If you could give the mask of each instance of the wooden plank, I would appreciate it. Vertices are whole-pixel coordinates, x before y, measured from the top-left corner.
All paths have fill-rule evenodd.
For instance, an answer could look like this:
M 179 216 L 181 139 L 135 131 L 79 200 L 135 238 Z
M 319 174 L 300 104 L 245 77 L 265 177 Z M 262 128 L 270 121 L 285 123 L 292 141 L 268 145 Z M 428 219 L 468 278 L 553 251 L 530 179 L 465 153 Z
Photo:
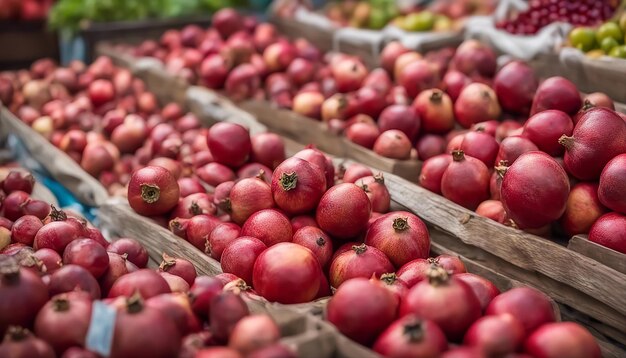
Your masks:
M 452 235 L 467 244 L 477 247 L 527 271 L 540 273 L 590 296 L 614 309 L 622 315 L 626 315 L 626 296 L 617 292 L 626 292 L 626 275 L 600 264 L 596 261 L 545 239 L 504 226 L 457 205 L 442 197 L 394 175 L 389 174 L 385 177 L 387 185 L 393 198 L 414 212 L 427 222 Z
M 586 235 L 576 235 L 570 240 L 567 248 L 595 260 L 600 263 L 612 268 L 622 273 L 626 274 L 626 254 L 624 254 L 588 240 Z

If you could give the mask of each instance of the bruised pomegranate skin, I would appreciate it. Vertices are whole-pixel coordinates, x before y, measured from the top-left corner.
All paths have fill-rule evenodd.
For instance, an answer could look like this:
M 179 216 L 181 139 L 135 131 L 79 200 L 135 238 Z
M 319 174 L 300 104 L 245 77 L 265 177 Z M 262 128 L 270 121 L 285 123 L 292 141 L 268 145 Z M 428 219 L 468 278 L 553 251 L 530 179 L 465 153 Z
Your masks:
M 620 214 L 615 212 L 611 212 L 598 218 L 589 231 L 589 240 L 622 253 L 626 253 L 626 216 Z
M 570 187 L 569 180 L 563 168 L 550 156 L 543 152 L 529 152 L 520 156 L 507 170 L 502 181 L 501 192 L 501 200 L 508 215 L 520 229 L 533 229 L 541 227 L 559 219 L 565 210 Z
M 461 339 L 467 330 L 481 315 L 480 303 L 471 288 L 464 282 L 453 276 L 449 276 L 446 270 L 436 264 L 427 271 L 427 278 L 411 288 L 401 303 L 400 310 L 400 316 L 414 314 L 425 319 L 431 320 L 439 326 L 450 340 L 457 341 Z
M 294 157 L 282 162 L 275 170 L 272 176 L 271 190 L 275 203 L 288 214 L 295 215 L 303 214 L 312 211 L 317 205 L 326 189 L 326 180 L 324 170 L 320 167 L 302 159 Z
M 373 283 L 367 278 L 354 278 L 341 285 L 330 300 L 327 307 L 327 320 L 337 327 L 341 333 L 361 344 L 370 344 L 397 318 L 398 303 L 392 292 L 382 285 Z
M 505 111 L 522 114 L 528 114 L 530 111 L 534 95 L 539 83 L 532 68 L 522 61 L 512 61 L 501 68 L 495 76 L 493 86 L 500 104 Z
M 608 211 L 602 204 L 598 198 L 599 192 L 597 183 L 581 182 L 572 187 L 567 200 L 566 209 L 560 220 L 560 224 L 567 234 L 571 236 L 582 234 L 587 234 L 597 219 Z
M 620 154 L 610 160 L 604 168 L 600 176 L 599 184 L 597 194 L 600 202 L 610 209 L 622 214 L 626 214 L 626 154 Z
M 523 130 L 522 135 L 531 141 L 541 150 L 553 156 L 558 156 L 562 155 L 564 151 L 564 147 L 558 143 L 559 138 L 563 135 L 570 136 L 574 128 L 573 123 L 569 115 L 564 112 L 557 110 L 545 110 L 534 115 L 527 120 Z
M 294 243 L 284 242 L 268 248 L 260 254 L 254 264 L 253 273 L 253 286 L 258 293 L 270 301 L 287 304 L 308 302 L 314 299 L 320 287 L 320 273 L 321 269 L 318 261 L 310 250 Z
M 600 348 L 594 337 L 583 327 L 573 322 L 559 322 L 546 324 L 540 327 L 529 336 L 524 345 L 525 351 L 535 357 L 555 358 L 560 357 L 583 358 L 598 358 L 602 356 Z
M 459 273 L 454 275 L 456 278 L 461 280 L 467 284 L 472 290 L 478 299 L 480 303 L 482 312 L 484 311 L 489 304 L 494 298 L 500 294 L 499 290 L 492 282 L 481 276 L 470 273 Z
M 348 250 L 334 257 L 331 263 L 329 271 L 329 280 L 332 287 L 338 288 L 343 283 L 350 279 L 359 277 L 370 278 L 373 276 L 378 277 L 385 273 L 389 273 L 394 272 L 394 267 L 390 260 L 383 252 L 376 248 L 363 244 L 358 245 L 353 245 L 351 250 Z
M 455 150 L 452 154 L 452 161 L 443 174 L 441 182 L 441 191 L 444 197 L 470 210 L 475 210 L 481 202 L 487 200 L 490 196 L 489 190 L 490 174 L 486 165 L 481 161 L 470 156 L 466 156 L 462 150 Z
M 419 218 L 410 212 L 402 211 L 397 211 L 382 216 L 371 225 L 365 237 L 365 244 L 376 248 L 383 252 L 391 261 L 396 268 L 399 268 L 410 261 L 419 258 L 427 258 L 430 250 L 430 239 L 427 227 Z
M 447 350 L 448 346 L 446 338 L 443 332 L 434 322 L 421 319 L 414 315 L 410 315 L 401 318 L 390 325 L 377 339 L 373 346 L 374 351 L 386 357 L 435 357 Z
M 371 211 L 371 204 L 369 199 L 364 191 L 356 185 L 351 183 L 342 183 L 334 186 L 327 190 L 320 200 L 319 204 L 316 211 L 316 220 L 320 228 L 334 238 L 341 239 L 348 239 L 356 237 L 366 230 Z
M 447 168 L 453 160 L 451 154 L 440 154 L 424 161 L 419 179 L 419 185 L 437 194 L 441 194 L 441 180 Z
M 575 114 L 582 107 L 582 101 L 577 88 L 572 82 L 562 77 L 556 76 L 547 79 L 540 84 L 537 89 L 534 96 L 530 114 L 533 115 L 549 109 L 554 109 L 562 111 L 571 116 Z
M 549 297 L 537 290 L 529 287 L 517 287 L 503 293 L 495 297 L 488 306 L 485 312 L 485 316 L 493 315 L 510 314 L 519 320 L 522 324 L 527 335 L 531 333 L 541 325 L 555 321 L 555 314 Z

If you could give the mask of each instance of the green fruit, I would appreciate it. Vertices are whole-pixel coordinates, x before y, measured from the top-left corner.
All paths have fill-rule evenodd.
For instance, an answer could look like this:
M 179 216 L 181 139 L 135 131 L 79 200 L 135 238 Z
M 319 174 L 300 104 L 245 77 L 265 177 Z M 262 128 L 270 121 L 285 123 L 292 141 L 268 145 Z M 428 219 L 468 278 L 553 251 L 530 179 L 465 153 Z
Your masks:
M 610 51 L 609 56 L 619 58 L 626 58 L 626 47 L 625 45 L 621 45 L 615 47 Z
M 429 31 L 433 28 L 435 20 L 434 14 L 428 11 L 423 11 L 418 13 L 413 13 L 406 16 L 404 22 L 404 29 L 408 31 Z
M 619 19 L 619 25 L 623 33 L 626 33 L 626 12 L 622 14 Z
M 589 51 L 596 47 L 596 35 L 593 29 L 586 27 L 578 27 L 571 31 L 569 35 L 569 40 L 572 46 L 581 50 L 585 52 Z
M 387 24 L 388 20 L 386 13 L 377 9 L 373 9 L 370 15 L 368 23 L 368 28 L 373 29 L 382 29 Z
M 613 22 L 607 22 L 599 27 L 596 33 L 596 39 L 598 43 L 602 43 L 605 38 L 614 38 L 617 42 L 621 44 L 624 36 L 621 29 L 619 25 Z
M 606 53 L 608 53 L 615 47 L 619 45 L 619 44 L 615 39 L 611 37 L 606 37 L 608 38 L 604 38 L 600 44 L 600 48 Z

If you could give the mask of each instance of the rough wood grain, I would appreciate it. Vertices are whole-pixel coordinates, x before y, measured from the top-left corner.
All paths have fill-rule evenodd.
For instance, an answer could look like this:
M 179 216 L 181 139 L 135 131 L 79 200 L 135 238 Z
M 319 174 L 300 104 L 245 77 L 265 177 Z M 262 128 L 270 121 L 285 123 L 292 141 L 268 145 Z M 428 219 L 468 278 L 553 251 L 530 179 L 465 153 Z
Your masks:
M 427 222 L 456 237 L 465 243 L 481 249 L 530 272 L 537 272 L 567 285 L 600 301 L 613 308 L 622 315 L 626 314 L 626 297 L 616 292 L 626 292 L 626 275 L 601 264 L 594 260 L 542 238 L 521 231 L 506 227 L 488 219 L 480 217 L 474 213 L 459 206 L 444 198 L 394 175 L 388 174 L 385 179 L 392 198 L 413 211 Z
M 82 203 L 92 206 L 98 206 L 106 201 L 109 196 L 106 190 L 99 181 L 94 178 L 82 169 L 79 164 L 53 145 L 45 138 L 33 130 L 0 104 L 0 132 L 4 132 L 13 134 L 21 140 L 31 156 L 47 170 L 53 178 L 65 187 Z
M 588 240 L 586 235 L 576 235 L 569 241 L 568 248 L 569 249 L 591 258 L 602 264 L 612 268 L 626 275 L 626 254 L 624 254 Z

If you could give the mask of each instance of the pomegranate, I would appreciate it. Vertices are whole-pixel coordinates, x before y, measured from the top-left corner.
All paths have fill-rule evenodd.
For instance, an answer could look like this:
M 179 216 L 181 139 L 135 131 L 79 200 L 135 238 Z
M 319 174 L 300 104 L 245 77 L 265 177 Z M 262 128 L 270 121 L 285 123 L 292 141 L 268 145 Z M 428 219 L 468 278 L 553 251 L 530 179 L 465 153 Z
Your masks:
M 508 220 L 507 214 L 501 201 L 497 200 L 484 200 L 476 209 L 476 214 L 485 217 L 502 224 L 506 224 Z
M 467 331 L 464 338 L 465 345 L 479 348 L 486 356 L 504 356 L 516 352 L 523 342 L 525 337 L 524 326 L 512 315 L 505 314 L 494 316 L 485 316 L 476 321 Z
M 421 120 L 421 127 L 424 132 L 429 133 L 446 133 L 454 127 L 455 122 L 453 104 L 450 96 L 438 89 L 429 89 L 423 91 L 417 96 L 412 105 L 415 109 Z
M 229 64 L 225 58 L 219 54 L 210 54 L 202 61 L 198 73 L 203 84 L 209 88 L 214 89 L 219 89 L 223 87 L 228 75 Z
M 378 173 L 377 175 L 364 177 L 357 180 L 355 184 L 364 190 L 370 200 L 373 212 L 381 213 L 385 213 L 389 211 L 391 198 L 388 190 L 384 183 L 384 177 L 382 173 Z
M 471 83 L 471 79 L 463 73 L 456 70 L 451 69 L 447 71 L 442 80 L 442 85 L 445 92 L 449 95 L 451 100 L 456 101 L 462 90 L 466 86 Z
M 147 250 L 140 244 L 137 240 L 129 238 L 119 238 L 114 241 L 107 247 L 107 251 L 115 253 L 122 255 L 127 254 L 127 260 L 135 265 L 140 268 L 145 268 L 149 259 Z
M 483 201 L 489 198 L 489 183 L 490 177 L 489 172 L 484 163 L 477 159 L 469 156 L 465 156 L 464 152 L 460 150 L 456 150 L 452 152 L 453 160 L 443 174 L 441 182 L 441 190 L 444 197 L 468 209 L 473 210 Z
M 11 171 L 6 176 L 2 182 L 2 189 L 5 194 L 9 194 L 15 191 L 21 191 L 31 195 L 35 182 L 34 177 L 30 174 L 17 171 Z
M 188 334 L 192 332 L 196 332 L 200 330 L 201 326 L 200 322 L 192 310 L 189 296 L 185 293 L 176 293 L 172 294 L 164 294 L 155 296 L 145 301 L 146 306 L 156 309 L 167 315 L 169 319 L 176 323 L 178 331 L 184 334 Z
M 589 231 L 589 240 L 622 253 L 626 253 L 626 216 L 613 212 L 612 212 L 599 217 Z
M 127 260 L 127 255 L 121 255 L 111 252 L 107 252 L 109 259 L 109 263 L 108 268 L 102 277 L 100 277 L 99 282 L 103 296 L 107 296 L 110 289 L 114 282 L 119 278 L 127 273 L 137 271 L 138 269 L 133 263 Z
M 251 152 L 252 146 L 248 131 L 242 126 L 237 124 L 225 122 L 219 122 L 211 127 L 207 135 L 207 140 L 208 146 L 213 157 L 216 162 L 233 167 L 239 167 L 247 161 Z
M 530 114 L 533 115 L 546 110 L 553 109 L 559 110 L 566 113 L 571 116 L 575 114 L 582 107 L 582 102 L 577 88 L 572 82 L 562 77 L 556 76 L 547 79 L 540 84 L 537 89 L 533 100 Z
M 312 226 L 304 226 L 296 231 L 293 235 L 292 242 L 307 248 L 315 255 L 321 267 L 326 267 L 330 262 L 333 252 L 333 247 L 332 242 L 328 235 L 319 228 Z
M 42 263 L 45 268 L 45 272 L 49 275 L 59 269 L 62 265 L 62 259 L 60 255 L 55 251 L 51 249 L 45 248 L 44 249 L 40 249 L 36 251 L 33 255 Z
M 528 119 L 524 126 L 523 134 L 522 135 L 532 141 L 541 150 L 553 156 L 557 156 L 562 155 L 564 151 L 564 147 L 558 143 L 561 136 L 570 136 L 573 130 L 573 124 L 571 118 L 564 112 L 557 110 L 545 110 L 534 115 Z
M 315 298 L 320 286 L 319 274 L 321 269 L 317 260 L 311 251 L 299 245 L 292 243 L 279 243 L 267 249 L 260 254 L 254 264 L 253 275 L 253 284 L 256 291 L 270 301 L 288 304 L 307 302 Z
M 430 240 L 427 227 L 418 217 L 411 213 L 404 211 L 397 211 L 383 216 L 373 223 L 369 229 L 365 238 L 365 244 L 376 248 L 382 251 L 391 261 L 395 267 L 399 268 L 410 261 L 419 258 L 427 258 L 430 250 Z
M 169 288 L 171 293 L 186 293 L 190 290 L 190 285 L 181 277 L 165 272 L 159 272 L 159 274 L 166 282 Z
M 488 134 L 483 131 L 478 130 L 466 133 L 461 144 L 460 149 L 465 152 L 466 155 L 480 160 L 489 168 L 494 166 L 499 149 L 499 145 L 493 136 Z
M 232 333 L 237 322 L 249 314 L 248 308 L 241 296 L 228 291 L 224 291 L 214 296 L 211 300 L 209 314 L 210 327 L 215 339 L 219 342 L 227 342 Z
M 205 320 L 209 314 L 210 305 L 213 298 L 222 291 L 223 285 L 217 278 L 206 276 L 198 276 L 195 280 L 193 285 L 190 288 L 189 295 L 191 302 L 191 307 L 196 315 Z
M 430 88 L 438 87 L 440 80 L 439 75 L 435 66 L 431 63 L 421 59 L 418 59 L 407 64 L 402 69 L 398 78 L 397 79 L 397 83 L 403 87 L 410 98 L 414 98 L 421 92 Z
M 493 86 L 500 104 L 505 111 L 525 115 L 529 113 L 532 105 L 534 95 L 539 83 L 532 68 L 522 61 L 511 61 L 500 69 L 495 77 Z
M 101 298 L 101 291 L 98 283 L 96 280 L 87 270 L 80 266 L 71 264 L 69 265 L 65 265 L 51 274 L 48 284 L 48 290 L 51 296 L 63 293 L 75 291 L 83 291 L 88 293 L 93 300 Z
M 56 356 L 54 351 L 48 343 L 41 339 L 34 337 L 31 332 L 26 329 L 19 326 L 10 326 L 0 347 L 0 356 L 14 358 L 28 358 L 32 357 L 45 358 L 53 358 Z
M 341 333 L 361 344 L 370 344 L 397 318 L 398 301 L 390 291 L 381 285 L 370 282 L 368 278 L 355 278 L 345 282 L 335 293 L 328 302 L 326 317 L 328 321 L 335 325 Z
M 240 236 L 241 229 L 238 225 L 231 223 L 223 223 L 218 225 L 211 231 L 209 236 L 205 238 L 205 245 L 204 251 L 216 260 L 220 260 L 222 252 L 233 240 Z
M 238 321 L 233 329 L 228 343 L 229 347 L 236 349 L 243 354 L 248 355 L 258 350 L 272 345 L 278 342 L 281 337 L 279 328 L 273 320 L 268 315 L 260 314 L 244 317 Z
M 320 228 L 334 238 L 343 239 L 348 239 L 356 237 L 366 229 L 371 210 L 371 205 L 369 199 L 364 191 L 356 185 L 351 183 L 342 183 L 334 186 L 327 190 L 320 200 L 319 204 L 316 211 L 316 220 Z
M 87 333 L 90 323 L 91 318 L 92 302 L 88 294 L 82 294 L 72 293 L 70 297 L 69 293 L 55 296 L 38 312 L 34 327 L 36 335 L 50 344 L 55 351 L 60 354 L 73 346 L 84 346 Z
M 378 101 L 385 101 L 384 95 L 389 93 L 393 85 L 393 83 L 388 73 L 383 68 L 377 68 L 372 70 L 364 80 L 362 86 L 370 88 L 374 90 L 378 97 L 377 103 L 382 103 Z M 374 100 L 370 98 L 369 104 Z M 375 118 L 377 115 L 374 115 Z
M 194 357 L 199 358 L 242 358 L 243 356 L 236 350 L 226 347 L 217 346 L 213 347 L 205 348 L 201 349 L 196 352 Z
M 475 82 L 470 84 L 463 89 L 454 105 L 454 112 L 458 123 L 467 128 L 476 123 L 491 119 L 498 119 L 501 113 L 501 109 L 494 91 L 488 86 L 484 84 Z
M 79 239 L 68 244 L 64 251 L 63 258 L 63 264 L 72 264 L 80 266 L 84 268 L 96 278 L 101 277 L 109 267 L 109 258 L 105 249 L 105 248 L 95 241 L 90 239 Z
M 444 153 L 446 148 L 446 141 L 442 136 L 430 134 L 426 134 L 419 139 L 415 147 L 418 153 L 419 159 L 423 161 Z
M 397 84 L 405 67 L 411 63 L 423 59 L 423 56 L 417 52 L 413 51 L 409 51 L 398 56 L 394 63 L 393 72 L 393 77 Z
M 484 311 L 492 300 L 500 293 L 499 289 L 490 281 L 480 276 L 470 273 L 466 273 L 464 272 L 455 274 L 456 278 L 466 283 L 472 290 L 478 299 L 481 306 L 481 310 Z
M 216 186 L 223 182 L 235 180 L 236 176 L 232 169 L 222 164 L 215 162 L 211 162 L 201 167 L 196 169 L 196 173 L 201 180 L 212 186 Z
M 98 79 L 91 83 L 88 87 L 88 95 L 91 102 L 95 107 L 101 106 L 108 102 L 112 101 L 115 97 L 115 89 L 113 85 L 110 81 L 102 79 Z
M 77 227 L 68 221 L 53 221 L 41 227 L 37 232 L 35 236 L 33 247 L 36 250 L 43 248 L 49 248 L 54 250 L 59 253 L 62 253 L 71 242 L 79 238 L 82 234 Z
M 257 162 L 273 169 L 277 167 L 285 158 L 285 150 L 284 143 L 281 137 L 273 133 L 259 133 L 251 137 L 251 161 Z
M 527 152 L 533 151 L 537 151 L 540 149 L 529 138 L 522 136 L 508 136 L 501 141 L 497 155 L 494 163 L 499 163 L 504 160 L 509 164 L 514 163 L 517 158 L 521 155 Z
M 331 69 L 332 75 L 336 82 L 337 90 L 342 93 L 345 93 L 358 90 L 368 73 L 367 69 L 361 61 L 355 57 L 345 57 L 332 64 L 331 65 Z
M 521 155 L 507 170 L 502 182 L 501 191 L 501 200 L 508 215 L 519 228 L 527 228 L 532 229 L 544 226 L 561 217 L 565 210 L 570 187 L 567 175 L 561 166 L 551 157 L 545 153 L 533 151 Z
M 374 144 L 373 149 L 375 153 L 388 158 L 403 160 L 406 160 L 410 158 L 412 146 L 410 139 L 400 130 L 393 129 L 382 132 Z
M 129 297 L 136 293 L 138 293 L 145 299 L 161 294 L 171 292 L 170 288 L 164 278 L 154 271 L 147 269 L 142 269 L 125 275 L 116 280 L 109 292 L 108 297 L 112 298 L 120 296 Z
M 231 8 L 224 8 L 219 10 L 213 15 L 212 20 L 212 27 L 216 29 L 219 33 L 223 39 L 227 39 L 231 35 L 243 29 L 243 20 L 241 15 L 235 10 Z
M 128 188 L 128 198 L 130 206 L 138 213 L 142 215 L 149 216 L 160 215 L 166 213 L 174 208 L 178 202 L 180 191 L 175 177 L 167 170 L 161 167 L 152 166 L 148 166 L 135 171 L 131 177 Z
M 0 290 L 2 294 L 0 297 L 0 316 L 2 316 L 2 320 L 0 320 L 0 334 L 4 335 L 5 332 L 10 325 L 16 325 L 26 327 L 31 326 L 39 309 L 48 301 L 48 291 L 45 284 L 38 275 L 29 269 L 21 268 L 15 258 L 4 255 L 0 255 Z
M 293 102 L 292 109 L 295 113 L 311 118 L 319 120 L 321 117 L 322 106 L 325 101 L 323 94 L 315 91 L 309 92 L 304 92 L 296 94 L 293 98 Z
M 567 234 L 570 236 L 581 234 L 587 234 L 598 218 L 607 212 L 607 210 L 598 198 L 599 194 L 598 184 L 592 183 L 581 182 L 572 187 L 567 200 L 565 212 L 560 220 L 561 225 Z
M 238 224 L 242 224 L 254 213 L 260 210 L 271 208 L 274 206 L 274 201 L 272 198 L 272 191 L 269 185 L 264 181 L 258 178 L 246 178 L 236 183 L 231 189 L 229 199 L 230 212 L 232 220 Z
M 197 274 L 196 270 L 193 264 L 189 261 L 185 259 L 180 258 L 176 258 L 163 253 L 162 257 L 163 259 L 159 267 L 160 271 L 169 273 L 180 277 L 184 279 L 189 285 L 193 284 Z
M 291 241 L 292 235 L 292 230 L 291 223 L 287 217 L 279 211 L 272 209 L 264 209 L 252 214 L 244 224 L 241 230 L 241 236 L 251 236 L 257 238 L 269 247 L 281 242 L 286 242 Z
M 435 193 L 441 194 L 441 180 L 447 168 L 453 160 L 451 155 L 447 154 L 440 154 L 428 159 L 424 161 L 418 183 L 421 186 Z
M 457 48 L 451 63 L 454 68 L 469 76 L 473 76 L 477 75 L 489 78 L 495 74 L 497 65 L 495 52 L 487 45 L 477 40 L 466 40 Z
M 3 216 L 9 220 L 14 221 L 18 219 L 24 215 L 23 208 L 30 198 L 29 194 L 25 192 L 21 191 L 14 191 L 6 196 L 2 202 Z
M 259 89 L 261 80 L 257 69 L 252 64 L 245 63 L 235 67 L 227 76 L 225 84 L 225 89 L 228 96 L 237 102 L 253 96 L 255 92 Z M 242 148 L 232 148 L 239 151 Z
M 344 183 L 355 183 L 358 179 L 369 176 L 373 176 L 373 173 L 371 169 L 361 164 L 357 163 L 353 163 L 346 169 L 343 174 L 342 179 Z
M 349 100 L 346 95 L 337 93 L 329 97 L 322 103 L 321 110 L 321 117 L 323 121 L 327 122 L 333 119 L 337 119 L 344 120 L 348 117 L 346 115 L 348 108 L 349 104 Z
M 393 265 L 387 256 L 377 248 L 363 244 L 359 245 L 353 245 L 351 250 L 346 251 L 333 258 L 329 270 L 330 283 L 332 287 L 338 288 L 344 282 L 350 279 L 358 277 L 369 278 L 374 275 L 377 277 L 385 273 L 389 273 L 394 271 Z
M 465 332 L 481 315 L 480 303 L 471 288 L 464 282 L 448 274 L 444 268 L 438 265 L 433 265 L 427 272 L 427 279 L 418 283 L 410 289 L 400 307 L 400 316 L 414 314 L 425 319 L 431 320 L 438 325 L 450 340 L 458 340 L 463 337 Z
M 621 154 L 616 156 L 607 163 L 601 173 L 597 193 L 600 202 L 610 209 L 618 212 L 622 214 L 626 214 L 626 184 L 623 182 L 626 177 L 626 154 Z M 13 227 L 17 224 L 17 220 Z
M 585 328 L 574 322 L 560 322 L 558 323 L 550 323 L 542 325 L 527 338 L 524 345 L 525 351 L 533 356 L 551 358 L 562 357 L 583 358 L 581 357 L 598 358 L 602 356 L 600 348 L 594 337 Z
M 299 216 L 296 216 L 292 218 L 291 219 L 292 228 L 294 233 L 300 229 L 307 226 L 318 227 L 317 222 L 316 224 L 315 218 L 312 217 L 307 215 L 303 215 Z
M 374 275 L 369 281 L 377 282 L 381 284 L 386 288 L 396 295 L 398 302 L 405 296 L 409 289 L 406 283 L 397 277 L 396 273 L 386 273 L 382 274 L 378 280 Z
M 281 41 L 268 45 L 263 52 L 263 58 L 267 67 L 270 72 L 280 72 L 285 71 L 296 57 L 297 56 L 297 52 L 294 46 L 285 41 Z
M 24 215 L 15 221 L 12 226 L 11 231 L 11 238 L 13 242 L 22 243 L 29 246 L 32 246 L 36 235 L 39 230 L 44 225 L 38 217 L 31 215 Z
M 391 41 L 385 45 L 381 52 L 380 57 L 380 66 L 390 74 L 393 74 L 393 71 L 397 58 L 401 55 L 410 51 L 410 50 L 405 47 L 398 41 Z
M 374 351 L 386 357 L 435 357 L 447 350 L 448 346 L 446 337 L 442 331 L 434 322 L 427 320 L 422 320 L 416 316 L 412 315 L 408 315 L 399 319 L 390 325 L 377 339 L 373 346 Z
M 242 236 L 231 242 L 223 251 L 220 259 L 222 269 L 224 272 L 233 274 L 242 279 L 247 283 L 252 283 L 252 275 L 254 263 L 257 258 L 267 247 L 261 240 L 248 236 Z
M 303 214 L 311 211 L 316 207 L 325 191 L 326 187 L 326 181 L 324 173 L 321 167 L 312 164 L 301 158 L 290 158 L 279 165 L 275 170 L 272 176 L 272 184 L 271 188 L 274 200 L 278 206 L 288 214 L 294 215 Z
M 372 149 L 377 139 L 380 135 L 380 129 L 375 125 L 366 123 L 362 123 L 358 122 L 360 123 L 355 123 L 349 126 L 345 132 L 345 136 L 352 142 L 369 149 Z
M 402 131 L 411 141 L 415 140 L 420 130 L 421 122 L 417 111 L 409 106 L 398 104 L 389 106 L 383 110 L 378 119 L 378 125 L 381 132 L 384 132 L 393 129 Z
M 497 296 L 493 299 L 485 311 L 485 315 L 495 315 L 510 314 L 520 321 L 524 328 L 525 334 L 529 334 L 542 325 L 551 322 L 555 321 L 555 314 L 550 299 L 543 293 L 535 289 L 527 287 L 518 287 L 512 289 Z
M 110 358 L 116 358 L 136 356 L 164 357 L 173 357 L 177 355 L 181 345 L 181 337 L 174 321 L 169 319 L 165 313 L 145 305 L 140 297 L 135 296 L 127 300 L 123 308 L 119 309 L 116 317 Z

